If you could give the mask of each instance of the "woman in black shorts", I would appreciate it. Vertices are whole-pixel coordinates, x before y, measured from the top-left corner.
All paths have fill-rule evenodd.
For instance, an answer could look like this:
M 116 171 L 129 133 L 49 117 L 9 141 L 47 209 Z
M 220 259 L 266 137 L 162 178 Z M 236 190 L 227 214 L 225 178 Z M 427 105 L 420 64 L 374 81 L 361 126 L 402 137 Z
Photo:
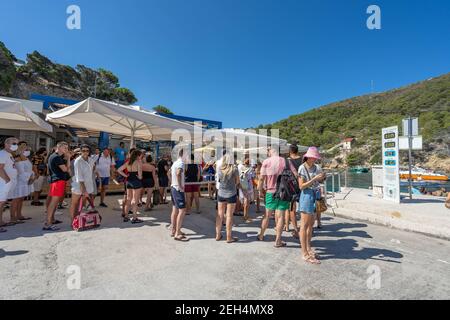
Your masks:
M 223 159 L 221 167 L 217 168 L 218 172 L 218 177 L 220 185 L 218 191 L 218 213 L 216 219 L 216 241 L 219 241 L 223 238 L 222 233 L 222 224 L 226 213 L 226 237 L 227 243 L 233 243 L 239 240 L 232 236 L 233 218 L 237 201 L 238 189 L 240 182 L 238 169 L 234 166 L 233 161 L 230 155 L 226 154 Z
M 145 191 L 147 193 L 147 197 L 145 209 L 146 212 L 149 211 L 153 208 L 152 197 L 154 188 L 156 183 L 156 188 L 158 188 L 158 181 L 156 173 L 156 168 L 153 162 L 152 156 L 148 155 L 146 158 L 146 162 L 142 164 L 143 178 L 142 182 L 143 186 L 143 196 Z
M 125 212 L 129 212 L 131 207 L 133 215 L 133 219 L 130 221 L 134 224 L 144 222 L 137 217 L 138 205 L 140 198 L 141 192 L 142 186 L 143 188 L 142 181 L 143 176 L 142 169 L 142 155 L 143 157 L 142 151 L 136 150 L 131 153 L 129 162 L 125 165 L 119 168 L 118 172 L 127 179 L 126 187 L 127 191 L 127 198 Z M 124 173 L 124 166 L 128 170 L 128 175 Z M 129 218 L 124 216 L 124 222 L 128 222 Z

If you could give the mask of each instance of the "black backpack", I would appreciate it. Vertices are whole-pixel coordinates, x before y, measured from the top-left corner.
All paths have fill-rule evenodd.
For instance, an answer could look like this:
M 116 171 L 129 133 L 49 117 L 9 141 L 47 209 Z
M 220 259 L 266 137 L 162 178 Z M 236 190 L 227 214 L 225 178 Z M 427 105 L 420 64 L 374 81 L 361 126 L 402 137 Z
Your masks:
M 301 191 L 296 177 L 291 170 L 287 159 L 285 159 L 286 162 L 285 167 L 281 174 L 278 176 L 277 183 L 276 193 L 274 194 L 274 198 L 279 200 L 291 202 L 294 201 L 298 201 L 300 196 Z

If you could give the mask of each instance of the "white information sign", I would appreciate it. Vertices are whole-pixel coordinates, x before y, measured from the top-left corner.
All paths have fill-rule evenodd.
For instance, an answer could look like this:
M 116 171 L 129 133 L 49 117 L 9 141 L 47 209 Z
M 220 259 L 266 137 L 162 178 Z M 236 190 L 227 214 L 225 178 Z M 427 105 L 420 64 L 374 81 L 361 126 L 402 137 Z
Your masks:
M 412 138 L 412 150 L 422 150 L 423 146 L 423 140 L 422 136 L 415 136 L 413 137 Z M 409 150 L 409 138 L 403 136 L 399 138 L 399 149 L 402 150 Z
M 383 198 L 386 200 L 392 201 L 400 204 L 400 186 L 399 163 L 399 144 L 398 127 L 396 126 L 382 129 L 382 139 L 383 161 Z

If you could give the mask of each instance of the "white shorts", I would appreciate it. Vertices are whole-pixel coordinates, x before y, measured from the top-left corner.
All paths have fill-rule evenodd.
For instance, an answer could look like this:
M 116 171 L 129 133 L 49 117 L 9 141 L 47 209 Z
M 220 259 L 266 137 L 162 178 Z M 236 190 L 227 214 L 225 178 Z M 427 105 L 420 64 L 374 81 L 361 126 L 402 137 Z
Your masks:
M 34 181 L 33 185 L 35 193 L 36 192 L 41 192 L 43 187 L 43 185 L 45 181 L 45 177 L 44 176 L 40 176 Z
M 5 202 L 8 200 L 8 196 L 10 192 L 15 186 L 17 182 L 16 180 L 12 180 L 8 183 L 4 183 L 6 182 L 4 180 L 0 178 L 0 202 Z
M 243 202 L 246 197 L 249 201 L 252 201 L 254 197 L 254 193 L 253 189 L 246 190 L 244 193 L 240 188 L 239 191 L 239 197 L 241 202 Z

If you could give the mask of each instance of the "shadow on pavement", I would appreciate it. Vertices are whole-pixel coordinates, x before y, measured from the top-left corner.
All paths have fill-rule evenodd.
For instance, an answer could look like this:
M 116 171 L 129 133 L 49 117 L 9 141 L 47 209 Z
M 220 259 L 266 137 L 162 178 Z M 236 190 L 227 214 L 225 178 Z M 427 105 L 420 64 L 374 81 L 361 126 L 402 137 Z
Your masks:
M 30 251 L 25 250 L 13 251 L 6 251 L 2 249 L 0 249 L 0 258 L 3 258 L 7 256 L 16 256 L 26 254 Z
M 399 259 L 404 258 L 402 254 L 388 249 L 368 248 L 364 248 L 358 249 L 358 242 L 354 239 L 323 240 L 317 240 L 313 239 L 312 246 L 317 249 L 322 261 L 331 259 L 335 260 L 339 259 L 348 260 L 369 260 L 367 259 L 396 263 L 402 263 L 393 259 Z

